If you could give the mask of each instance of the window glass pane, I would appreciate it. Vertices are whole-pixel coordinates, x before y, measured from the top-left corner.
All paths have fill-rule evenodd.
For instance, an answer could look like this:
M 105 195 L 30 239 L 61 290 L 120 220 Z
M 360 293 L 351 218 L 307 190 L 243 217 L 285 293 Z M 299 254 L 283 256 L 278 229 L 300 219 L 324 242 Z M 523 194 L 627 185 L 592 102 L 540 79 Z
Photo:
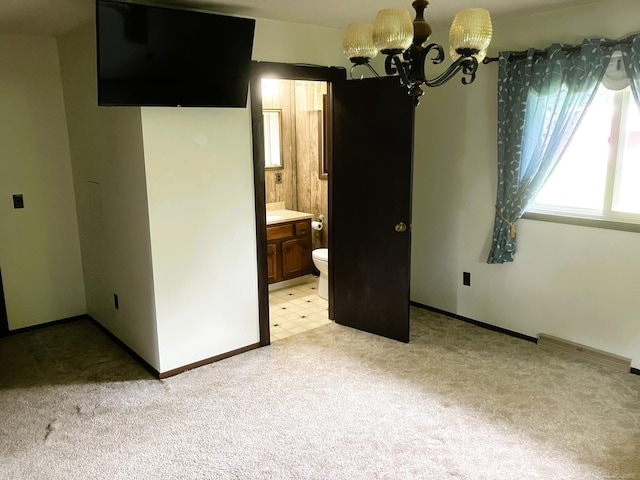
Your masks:
M 616 192 L 613 205 L 615 211 L 640 214 L 640 113 L 636 104 L 631 95 L 627 94 L 625 98 L 625 113 L 621 130 L 620 150 L 619 152 L 616 175 Z
M 603 207 L 606 183 L 607 167 L 609 156 L 609 139 L 614 108 L 614 92 L 601 87 L 585 115 L 569 146 L 536 198 L 534 203 L 541 206 L 552 206 L 602 211 Z

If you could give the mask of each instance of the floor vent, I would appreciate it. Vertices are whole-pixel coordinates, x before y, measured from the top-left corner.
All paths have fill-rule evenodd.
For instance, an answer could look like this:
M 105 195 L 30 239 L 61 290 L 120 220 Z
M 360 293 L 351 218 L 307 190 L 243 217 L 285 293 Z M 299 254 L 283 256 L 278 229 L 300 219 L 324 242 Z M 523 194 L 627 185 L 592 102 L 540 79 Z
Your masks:
M 606 352 L 582 345 L 549 335 L 540 333 L 539 336 L 538 345 L 545 348 L 570 354 L 574 356 L 591 362 L 610 367 L 623 372 L 630 372 L 631 368 L 631 359 L 622 357 Z

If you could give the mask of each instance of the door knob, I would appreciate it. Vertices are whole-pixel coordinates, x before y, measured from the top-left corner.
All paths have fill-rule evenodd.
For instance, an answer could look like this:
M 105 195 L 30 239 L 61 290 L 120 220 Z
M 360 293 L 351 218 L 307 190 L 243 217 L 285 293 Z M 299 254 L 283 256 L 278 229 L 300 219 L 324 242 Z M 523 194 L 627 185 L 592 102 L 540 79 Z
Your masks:
M 395 227 L 396 232 L 401 233 L 406 231 L 407 227 L 403 222 L 399 222 Z

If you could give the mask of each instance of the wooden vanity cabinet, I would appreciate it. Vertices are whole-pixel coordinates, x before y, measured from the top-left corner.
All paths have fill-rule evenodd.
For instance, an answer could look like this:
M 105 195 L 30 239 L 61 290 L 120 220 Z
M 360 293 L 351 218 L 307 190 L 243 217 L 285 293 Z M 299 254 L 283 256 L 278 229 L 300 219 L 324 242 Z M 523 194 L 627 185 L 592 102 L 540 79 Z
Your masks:
M 312 245 L 310 219 L 306 219 L 267 226 L 267 246 L 268 280 L 270 284 L 312 273 Z

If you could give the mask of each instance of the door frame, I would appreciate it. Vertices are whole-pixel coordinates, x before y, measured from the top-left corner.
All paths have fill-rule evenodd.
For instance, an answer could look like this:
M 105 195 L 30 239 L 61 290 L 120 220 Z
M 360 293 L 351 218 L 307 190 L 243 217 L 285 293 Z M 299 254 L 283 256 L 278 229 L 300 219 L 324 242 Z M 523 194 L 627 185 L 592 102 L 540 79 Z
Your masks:
M 289 80 L 326 81 L 330 87 L 332 82 L 346 80 L 346 69 L 342 67 L 330 67 L 306 65 L 253 61 L 251 65 L 250 92 L 254 178 L 256 229 L 258 284 L 258 295 L 260 346 L 270 345 L 268 276 L 267 265 L 266 212 L 264 153 L 264 139 L 261 82 L 262 78 L 275 78 Z M 331 212 L 331 192 L 329 188 L 329 212 Z M 329 302 L 331 306 L 331 288 Z

